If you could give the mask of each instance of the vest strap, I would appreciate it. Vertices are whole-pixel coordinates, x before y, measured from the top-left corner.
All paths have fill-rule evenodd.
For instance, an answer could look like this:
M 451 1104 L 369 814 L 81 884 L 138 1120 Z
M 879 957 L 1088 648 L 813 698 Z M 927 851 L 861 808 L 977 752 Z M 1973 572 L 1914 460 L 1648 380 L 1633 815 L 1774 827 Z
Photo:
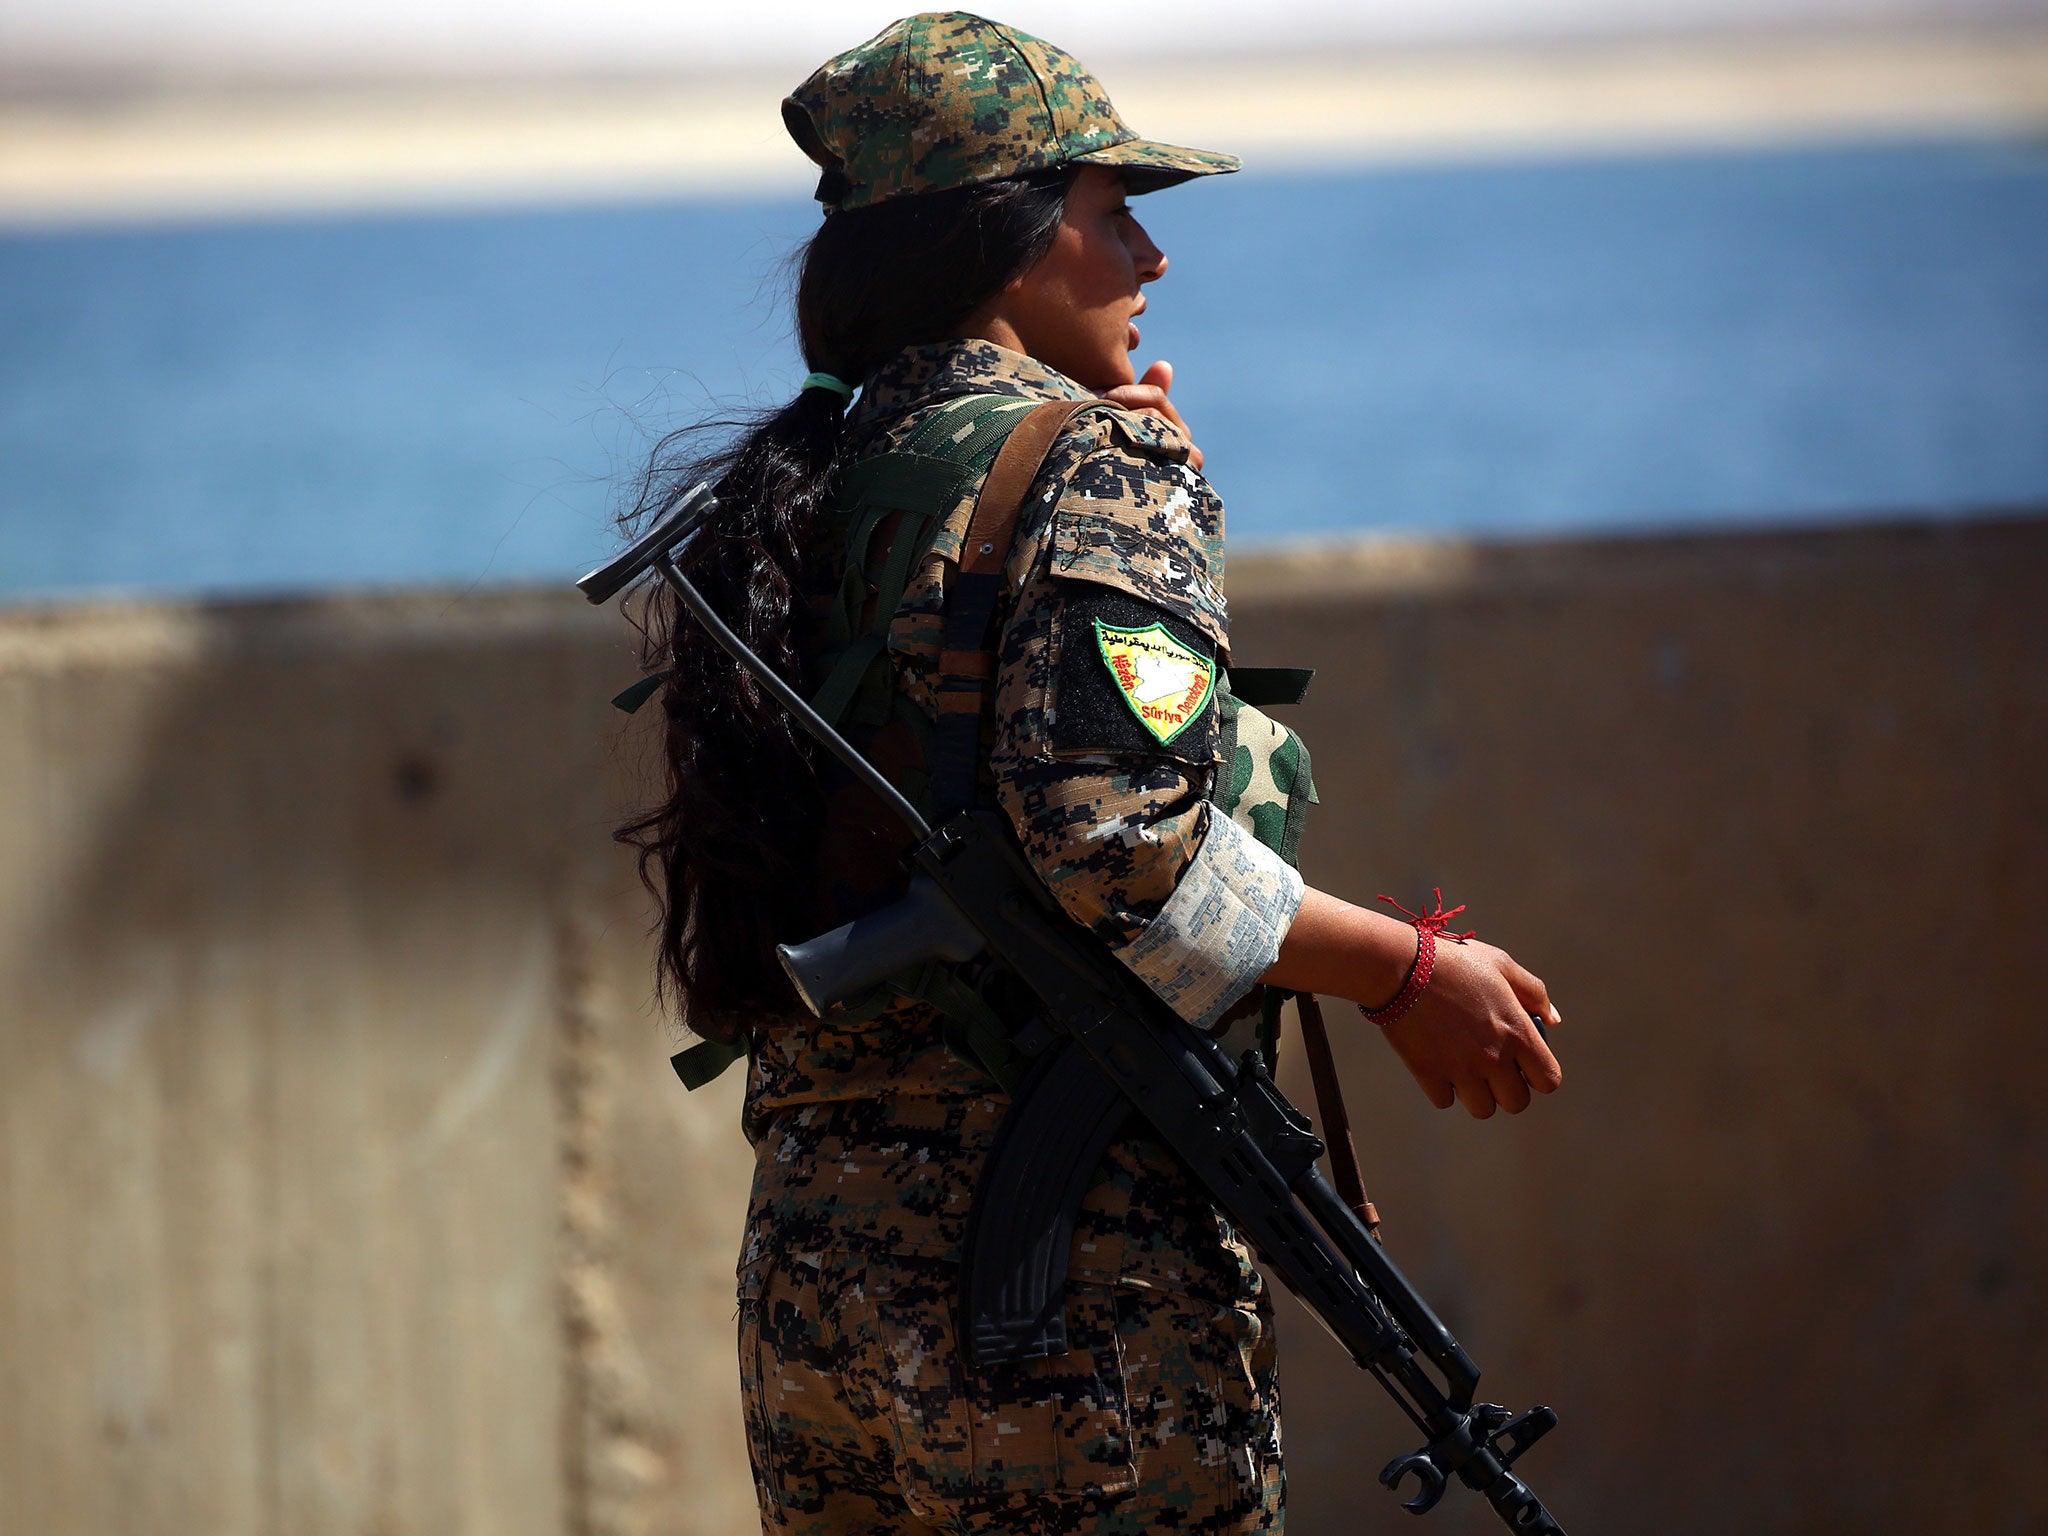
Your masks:
M 870 666 L 885 648 L 886 636 L 879 633 L 859 635 L 839 654 L 824 682 L 810 700 L 814 709 L 835 727 L 841 722 Z
M 1306 668 L 1231 666 L 1228 670 L 1231 693 L 1242 703 L 1258 708 L 1302 703 L 1316 669 Z
M 838 490 L 846 503 L 891 508 L 921 508 L 946 505 L 973 471 L 962 464 L 901 450 L 861 460 L 844 471 Z
M 745 1042 L 727 1043 L 706 1040 L 670 1057 L 671 1063 L 686 1090 L 693 1091 L 715 1079 L 734 1062 L 745 1058 L 749 1048 Z
M 911 452 L 930 455 L 954 464 L 979 465 L 989 461 L 1020 416 L 1034 407 L 1029 399 L 996 395 L 968 395 L 931 411 L 905 441 L 904 448 Z
M 1091 401 L 1050 401 L 1033 408 L 1009 433 L 983 484 L 963 542 L 960 570 L 966 573 L 1000 575 L 1014 540 L 1016 524 L 1026 494 L 1070 419 L 1099 402 Z
M 1050 401 L 1032 408 L 1010 431 L 984 481 L 963 540 L 959 567 L 946 597 L 941 672 L 936 691 L 939 712 L 932 757 L 933 803 L 941 820 L 974 806 L 979 775 L 979 749 L 984 697 L 994 670 L 995 641 L 990 631 L 1023 502 L 1051 450 L 1072 418 L 1097 401 Z M 945 658 L 958 660 L 970 654 L 980 658 L 974 667 L 948 667 Z

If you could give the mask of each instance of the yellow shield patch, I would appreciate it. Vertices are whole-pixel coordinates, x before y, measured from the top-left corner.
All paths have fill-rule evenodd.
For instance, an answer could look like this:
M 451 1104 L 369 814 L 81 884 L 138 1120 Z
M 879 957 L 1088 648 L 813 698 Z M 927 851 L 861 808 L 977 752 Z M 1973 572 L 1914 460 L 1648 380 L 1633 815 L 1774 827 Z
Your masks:
M 1171 740 L 1199 715 L 1213 688 L 1215 663 L 1174 638 L 1161 624 L 1133 630 L 1093 621 L 1100 652 L 1122 696 L 1144 726 L 1163 744 Z

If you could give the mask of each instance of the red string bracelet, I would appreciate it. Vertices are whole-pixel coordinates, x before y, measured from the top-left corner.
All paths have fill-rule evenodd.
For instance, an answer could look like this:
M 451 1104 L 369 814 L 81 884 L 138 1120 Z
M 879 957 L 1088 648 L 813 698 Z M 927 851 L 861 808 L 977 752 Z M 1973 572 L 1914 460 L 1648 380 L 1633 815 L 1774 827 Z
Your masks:
M 1369 1021 L 1384 1028 L 1404 1017 L 1419 999 L 1433 975 L 1437 937 L 1440 933 L 1454 942 L 1461 943 L 1476 936 L 1476 930 L 1463 933 L 1448 932 L 1450 920 L 1467 909 L 1464 904 L 1447 911 L 1443 908 L 1440 887 L 1433 891 L 1436 910 L 1426 913 L 1412 912 L 1392 897 L 1382 894 L 1376 898 L 1394 907 L 1409 919 L 1418 932 L 1417 953 L 1403 985 L 1389 1003 L 1375 1010 L 1358 1003 L 1359 1012 Z

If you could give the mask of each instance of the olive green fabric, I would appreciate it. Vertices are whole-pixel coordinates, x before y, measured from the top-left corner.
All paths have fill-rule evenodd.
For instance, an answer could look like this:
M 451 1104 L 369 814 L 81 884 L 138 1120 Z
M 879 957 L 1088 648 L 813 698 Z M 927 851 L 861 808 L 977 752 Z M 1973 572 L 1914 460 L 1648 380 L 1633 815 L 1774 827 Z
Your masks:
M 938 522 L 989 468 L 1007 436 L 1036 402 L 1004 395 L 959 396 L 931 413 L 898 449 L 858 461 L 840 478 L 829 515 L 843 526 L 844 570 L 838 592 L 823 609 L 824 648 L 813 664 L 811 706 L 832 725 L 869 731 L 895 718 L 908 728 L 922 749 L 918 766 L 895 774 L 897 786 L 929 815 L 930 724 L 892 689 L 887 647 L 888 629 L 916 558 L 930 544 Z M 993 1010 L 944 966 L 933 964 L 880 985 L 836 1012 L 840 1024 L 862 1023 L 905 995 L 930 1003 L 946 1016 L 948 1046 L 979 1065 L 1007 1090 L 1023 1070 Z M 687 1089 L 701 1088 L 746 1054 L 745 1047 L 705 1042 L 671 1059 Z M 879 582 L 869 586 L 870 549 L 877 534 L 892 516 L 896 517 Z M 860 629 L 862 614 L 872 608 L 872 626 Z
M 744 1040 L 730 1043 L 705 1040 L 672 1056 L 671 1063 L 686 1089 L 692 1091 L 714 1080 L 735 1062 L 744 1059 L 747 1054 L 747 1046 Z
M 1291 865 L 1295 865 L 1306 805 L 1317 803 L 1307 749 L 1297 734 L 1254 707 L 1234 698 L 1226 707 L 1226 767 L 1213 802 L 1263 844 Z
M 1210 798 L 1213 806 L 1294 867 L 1307 806 L 1318 802 L 1307 747 L 1294 732 L 1235 695 L 1235 671 L 1218 688 L 1223 737 L 1223 764 Z M 1254 1047 L 1276 1068 L 1281 1004 L 1286 994 L 1277 988 L 1258 986 L 1220 1022 L 1213 1034 L 1233 1058 Z M 1307 687 L 1308 669 L 1247 669 L 1257 680 L 1253 687 L 1264 696 L 1299 702 Z
M 1007 437 L 1035 402 L 1006 396 L 969 394 L 936 408 L 898 449 L 861 460 L 846 470 L 835 490 L 833 517 L 844 520 L 844 564 L 837 600 L 826 609 L 823 645 L 814 667 L 818 680 L 810 703 L 835 727 L 849 720 L 875 727 L 892 713 L 904 714 L 922 739 L 930 723 L 897 706 L 886 653 L 887 631 L 915 562 L 929 544 L 939 521 L 989 468 Z M 880 579 L 869 589 L 870 545 L 893 514 L 898 516 Z M 916 784 L 898 786 L 928 813 L 926 778 L 921 773 Z M 863 629 L 861 617 L 872 610 L 874 625 Z
M 1240 168 L 1237 157 L 1143 140 L 1120 119 L 1103 88 L 1070 54 L 1027 33 L 965 12 L 907 16 L 821 66 L 781 106 L 785 124 L 798 146 L 823 170 L 817 196 L 830 209 L 856 209 L 897 196 L 956 188 L 1071 165 L 1098 165 L 1122 169 L 1131 193 Z
M 966 393 L 932 411 L 897 448 L 858 461 L 840 478 L 830 515 L 845 528 L 843 573 L 837 600 L 825 610 L 826 645 L 814 668 L 819 681 L 810 702 L 827 721 L 871 730 L 892 719 L 905 727 L 920 747 L 917 764 L 894 774 L 898 787 L 930 817 L 932 736 L 930 720 L 893 689 L 887 635 L 914 564 L 930 545 L 938 524 L 989 470 L 1007 438 L 1037 402 L 1005 395 Z M 955 1055 L 978 1065 L 1006 1091 L 1014 1089 L 1025 1066 L 1010 1046 L 1003 1023 L 986 1001 L 945 965 L 929 964 L 911 974 L 893 977 L 839 1011 L 841 1024 L 865 1020 L 904 996 L 928 1003 L 946 1017 L 946 1043 Z M 896 519 L 875 581 L 874 539 L 892 517 Z M 868 627 L 860 628 L 863 613 L 873 614 Z

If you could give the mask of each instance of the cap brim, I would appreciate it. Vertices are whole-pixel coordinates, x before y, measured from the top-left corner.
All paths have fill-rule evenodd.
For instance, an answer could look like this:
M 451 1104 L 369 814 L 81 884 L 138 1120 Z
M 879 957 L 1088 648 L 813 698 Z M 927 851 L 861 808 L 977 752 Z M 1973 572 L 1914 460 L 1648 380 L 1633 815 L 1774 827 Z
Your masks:
M 1234 155 L 1188 148 L 1141 139 L 1133 139 L 1076 157 L 1072 163 L 1112 167 L 1124 171 L 1127 191 L 1135 195 L 1180 183 L 1199 176 L 1237 172 L 1242 162 Z

